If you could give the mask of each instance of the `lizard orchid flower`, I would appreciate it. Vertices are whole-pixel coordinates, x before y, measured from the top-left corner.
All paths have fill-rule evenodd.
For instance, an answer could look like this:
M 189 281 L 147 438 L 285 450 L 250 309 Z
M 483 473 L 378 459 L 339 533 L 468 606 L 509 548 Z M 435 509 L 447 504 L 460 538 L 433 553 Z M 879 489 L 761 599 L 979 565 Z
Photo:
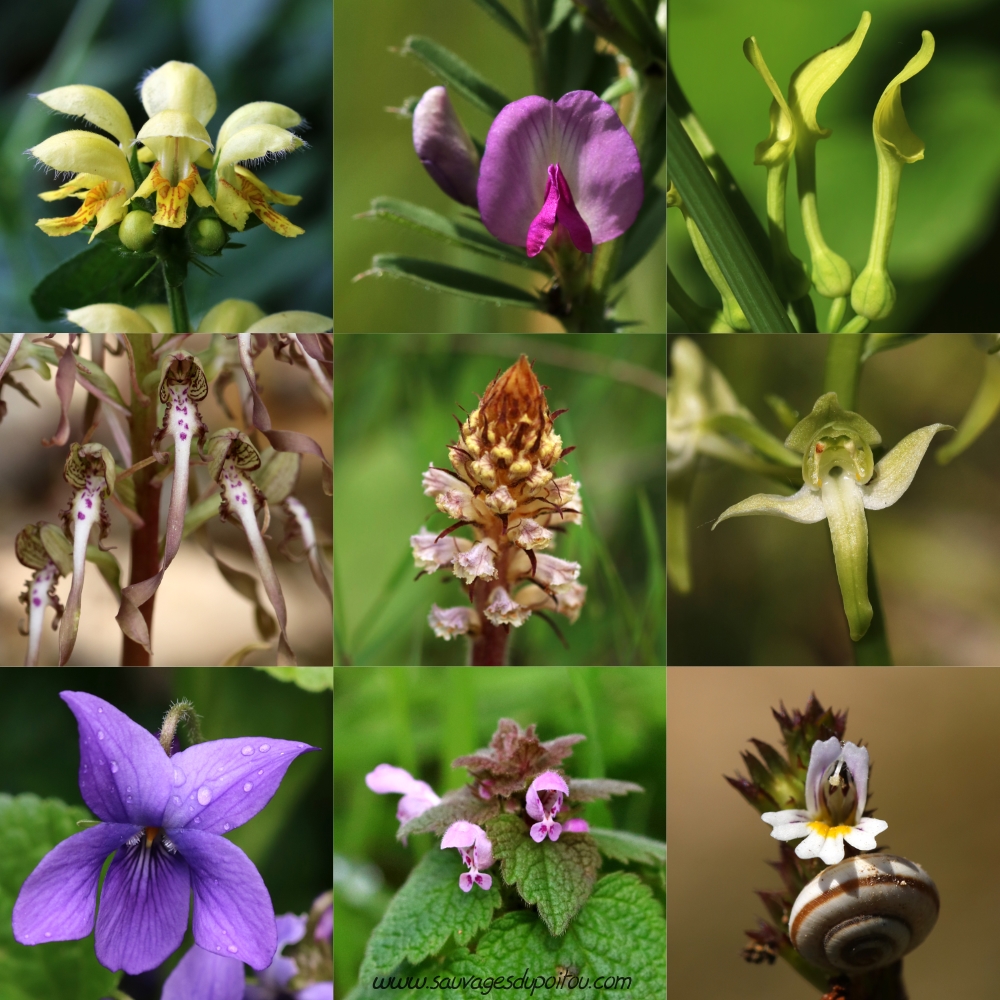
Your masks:
M 488 132 L 477 185 L 478 203 L 484 225 L 496 238 L 508 244 L 525 246 L 529 257 L 538 255 L 555 233 L 554 244 L 570 241 L 582 253 L 591 253 L 594 245 L 610 241 L 625 232 L 634 223 L 643 202 L 644 192 L 641 165 L 635 144 L 612 106 L 588 91 L 578 90 L 553 101 L 537 96 L 526 97 L 505 106 L 494 120 Z
M 27 526 L 18 534 L 15 543 L 15 553 L 21 564 L 36 571 L 20 599 L 28 608 L 28 632 L 29 640 L 25 666 L 37 666 L 45 609 L 50 606 L 56 610 L 53 628 L 57 627 L 63 613 L 63 608 L 56 594 L 55 588 L 60 575 L 69 575 L 72 571 L 72 546 L 64 533 L 57 526 L 41 521 Z

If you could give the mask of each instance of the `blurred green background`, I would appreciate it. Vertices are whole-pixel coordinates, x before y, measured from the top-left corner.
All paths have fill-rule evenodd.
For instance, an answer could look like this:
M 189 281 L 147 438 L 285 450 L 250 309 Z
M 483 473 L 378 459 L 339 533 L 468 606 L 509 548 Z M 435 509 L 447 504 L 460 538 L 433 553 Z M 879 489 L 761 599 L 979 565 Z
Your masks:
M 35 227 L 37 218 L 72 213 L 79 203 L 71 199 L 47 204 L 37 193 L 55 189 L 54 178 L 24 154 L 24 150 L 65 129 L 94 128 L 82 120 L 55 114 L 28 94 L 71 83 L 96 85 L 110 92 L 125 106 L 136 129 L 147 119 L 136 90 L 145 72 L 173 59 L 195 63 L 210 76 L 218 98 L 218 109 L 207 127 L 213 140 L 226 117 L 243 103 L 265 100 L 286 104 L 300 113 L 311 126 L 302 134 L 310 147 L 255 171 L 268 186 L 302 196 L 301 205 L 281 211 L 307 232 L 288 240 L 261 225 L 239 236 L 245 247 L 209 261 L 221 276 L 216 278 L 191 267 L 185 287 L 194 322 L 215 302 L 231 297 L 255 300 L 267 314 L 289 309 L 312 310 L 328 316 L 331 308 L 332 11 L 329 0 L 129 0 L 5 0 L 0 7 L 0 36 L 7 42 L 0 83 L 0 330 L 70 330 L 69 324 L 41 324 L 30 305 L 29 294 L 38 281 L 67 258 L 86 249 L 86 234 L 52 239 Z
M 453 669 L 335 669 L 336 756 L 334 825 L 336 846 L 335 905 L 335 992 L 340 997 L 354 985 L 367 940 L 394 892 L 402 885 L 419 857 L 437 845 L 432 835 L 411 836 L 408 848 L 396 841 L 398 796 L 373 794 L 364 783 L 364 776 L 382 762 L 405 768 L 441 794 L 468 782 L 467 770 L 451 768 L 452 759 L 488 745 L 500 717 L 514 718 L 523 728 L 535 722 L 541 741 L 576 732 L 588 736 L 565 762 L 567 772 L 574 777 L 607 777 L 638 782 L 647 791 L 588 804 L 586 816 L 591 825 L 627 830 L 663 841 L 666 827 L 666 678 L 664 669 Z M 621 866 L 604 858 L 603 874 Z
M 426 622 L 432 603 L 448 608 L 466 600 L 455 575 L 442 571 L 413 582 L 416 572 L 408 539 L 424 524 L 438 532 L 451 523 L 422 492 L 421 476 L 430 464 L 447 465 L 447 443 L 455 438 L 457 402 L 471 411 L 498 369 L 507 369 L 523 351 L 532 359 L 552 411 L 569 407 L 556 426 L 566 446 L 578 446 L 559 468 L 581 482 L 584 521 L 559 537 L 553 555 L 582 563 L 580 581 L 588 586 L 586 602 L 576 624 L 555 615 L 570 647 L 568 651 L 537 615 L 511 635 L 511 664 L 661 664 L 665 662 L 664 568 L 665 484 L 665 340 L 663 335 L 569 335 L 565 338 L 434 335 L 369 336 L 335 334 L 335 647 L 341 664 L 457 664 L 465 662 L 467 641 L 437 639 Z
M 429 291 L 389 277 L 352 283 L 351 278 L 369 268 L 374 253 L 393 252 L 438 260 L 525 287 L 525 277 L 541 277 L 520 267 L 500 264 L 384 221 L 352 220 L 378 196 L 390 196 L 423 205 L 454 219 L 464 210 L 438 188 L 417 159 L 412 145 L 412 121 L 385 112 L 386 107 L 400 107 L 408 96 L 418 97 L 440 82 L 414 58 L 403 58 L 389 51 L 411 34 L 426 35 L 456 53 L 512 101 L 534 93 L 526 47 L 470 0 L 382 0 L 374 5 L 355 1 L 335 5 L 335 95 L 337 143 L 333 158 L 337 190 L 335 214 L 335 317 L 337 330 L 355 332 L 446 331 L 513 332 L 562 330 L 557 321 L 531 310 L 496 307 Z M 640 321 L 637 331 L 665 330 L 664 236 L 629 276 L 618 315 Z M 491 118 L 460 95 L 450 93 L 457 113 L 473 137 L 484 141 Z M 507 4 L 515 15 L 521 17 L 521 4 Z M 664 166 L 658 183 L 665 184 Z
M 1000 961 L 995 942 L 1000 870 L 994 859 L 1000 800 L 983 792 L 983 774 L 997 758 L 996 719 L 1000 709 L 999 670 L 830 668 L 826 669 L 668 669 L 670 721 L 669 736 L 668 994 L 671 1000 L 817 1000 L 819 992 L 779 959 L 773 966 L 747 964 L 740 956 L 748 931 L 767 913 L 755 890 L 780 888 L 780 879 L 767 863 L 779 859 L 778 845 L 755 811 L 721 776 L 747 773 L 739 756 L 752 736 L 780 748 L 780 734 L 770 708 L 804 709 L 813 691 L 823 706 L 849 711 L 845 739 L 868 746 L 873 764 L 870 805 L 890 826 L 878 839 L 879 850 L 909 858 L 925 867 L 938 886 L 941 904 L 939 921 L 927 940 L 904 960 L 904 980 L 910 1000 L 993 1000 L 1000 990 Z M 971 817 L 957 826 L 943 817 Z
M 1000 240 L 996 198 L 1000 176 L 1000 5 L 989 0 L 848 0 L 836 4 L 787 0 L 674 0 L 670 6 L 670 56 L 677 77 L 701 122 L 762 220 L 765 216 L 765 169 L 753 166 L 754 146 L 767 136 L 770 96 L 762 80 L 742 54 L 742 40 L 754 34 L 777 82 L 785 93 L 792 73 L 803 61 L 831 46 L 857 27 L 862 10 L 871 11 L 872 23 L 859 54 L 819 105 L 819 123 L 834 133 L 817 147 L 817 183 L 820 217 L 827 243 L 860 271 L 868 257 L 877 173 L 871 119 L 882 90 L 919 49 L 922 28 L 933 32 L 937 48 L 930 65 L 902 88 L 902 101 L 912 130 L 926 143 L 925 160 L 904 167 L 889 269 L 899 297 L 891 318 L 871 325 L 872 331 L 996 331 L 999 320 L 994 291 Z M 668 212 L 671 269 L 694 298 L 705 305 L 719 300 L 693 253 L 680 212 Z M 788 234 L 794 253 L 809 263 L 798 210 L 794 177 L 789 176 Z M 825 319 L 829 302 L 814 294 L 818 317 Z M 671 312 L 670 330 L 685 330 L 679 318 Z
M 330 887 L 332 787 L 332 700 L 329 692 L 311 693 L 252 669 L 36 669 L 10 668 L 0 673 L 0 754 L 5 763 L 0 790 L 14 795 L 30 792 L 78 806 L 83 804 L 78 785 L 79 747 L 77 721 L 59 696 L 61 690 L 86 691 L 105 699 L 149 731 L 156 733 L 173 699 L 190 698 L 201 718 L 203 737 L 208 740 L 249 735 L 298 740 L 320 748 L 320 752 L 307 753 L 293 762 L 273 799 L 259 814 L 228 837 L 251 857 L 267 885 L 276 913 L 307 912 L 314 898 Z M 158 970 L 122 980 L 121 988 L 135 1000 L 159 1000 L 161 985 L 169 971 L 194 942 L 189 929 L 181 949 Z M 183 727 L 180 731 L 182 747 L 189 745 Z
M 805 525 L 770 516 L 738 518 L 710 531 L 712 521 L 728 506 L 755 493 L 778 492 L 774 481 L 707 458 L 700 460 L 688 515 L 693 588 L 686 597 L 668 589 L 669 663 L 679 665 L 723 664 L 849 664 L 855 661 L 836 577 L 827 522 Z M 894 663 L 920 665 L 995 665 L 1000 657 L 1000 526 L 997 519 L 1000 473 L 995 457 L 1000 446 L 1000 424 L 996 422 L 946 467 L 935 462 L 934 453 L 954 435 L 942 432 L 931 445 L 908 490 L 897 503 L 884 510 L 867 512 L 870 551 L 874 558 Z M 904 347 L 878 354 L 864 365 L 856 409 L 880 431 L 885 451 L 915 429 L 937 421 L 958 426 L 978 387 L 987 356 L 972 336 L 941 334 L 919 339 Z M 776 392 L 804 415 L 822 392 L 827 336 L 734 334 L 693 338 L 763 425 L 782 440 L 786 435 L 763 398 Z

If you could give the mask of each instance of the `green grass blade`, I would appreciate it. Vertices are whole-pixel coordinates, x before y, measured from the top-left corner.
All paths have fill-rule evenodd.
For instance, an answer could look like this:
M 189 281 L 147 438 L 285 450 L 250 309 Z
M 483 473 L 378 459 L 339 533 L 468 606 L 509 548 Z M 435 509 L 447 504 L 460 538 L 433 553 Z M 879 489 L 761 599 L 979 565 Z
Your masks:
M 543 271 L 547 270 L 539 257 L 529 258 L 523 249 L 501 243 L 489 234 L 452 220 L 428 208 L 399 199 L 388 197 L 378 197 L 372 200 L 370 211 L 355 215 L 355 219 L 370 218 L 385 219 L 417 230 L 451 245 L 462 247 L 504 262 Z
M 510 100 L 485 80 L 479 73 L 448 49 L 428 38 L 414 35 L 405 39 L 403 48 L 399 51 L 403 55 L 414 55 L 435 75 L 461 93 L 471 102 L 490 115 L 496 115 Z
M 657 623 L 657 611 L 663 611 L 664 607 L 665 590 L 663 557 L 661 556 L 659 535 L 648 498 L 644 490 L 639 490 L 638 503 L 641 523 L 647 558 L 647 594 L 643 612 L 639 619 L 634 638 L 634 648 L 633 661 L 641 646 L 644 650 L 651 665 L 657 663 L 653 638 Z
M 697 225 L 752 327 L 755 332 L 796 332 L 750 243 L 718 186 L 685 130 L 672 106 L 668 105 L 668 173 Z
M 373 603 L 362 619 L 354 633 L 354 644 L 357 649 L 361 649 L 363 643 L 387 606 L 392 595 L 401 582 L 415 569 L 411 550 L 407 549 L 396 565 L 378 597 Z
M 482 301 L 488 301 L 499 306 L 505 305 L 541 309 L 541 302 L 530 293 L 512 285 L 456 267 L 431 261 L 394 254 L 380 254 L 373 258 L 371 270 L 354 277 L 354 282 L 366 277 L 387 275 L 408 280 L 426 289 L 447 292 Z
M 472 0 L 479 6 L 492 18 L 522 42 L 528 44 L 528 36 L 519 21 L 497 0 Z
M 344 610 L 336 550 L 335 545 L 333 555 L 334 603 L 334 641 L 339 665 L 351 665 L 353 661 L 349 653 L 348 636 L 345 611 Z

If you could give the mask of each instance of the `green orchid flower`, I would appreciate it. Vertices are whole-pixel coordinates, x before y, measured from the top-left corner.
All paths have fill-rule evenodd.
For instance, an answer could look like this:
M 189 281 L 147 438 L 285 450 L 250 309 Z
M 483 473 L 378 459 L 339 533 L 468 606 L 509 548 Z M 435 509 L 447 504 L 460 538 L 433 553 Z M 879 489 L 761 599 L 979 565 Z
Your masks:
M 803 487 L 792 496 L 756 494 L 730 507 L 719 516 L 712 528 L 728 518 L 761 514 L 778 516 L 804 524 L 828 520 L 838 577 L 852 640 L 859 641 L 867 631 L 873 615 L 867 588 L 868 537 L 865 509 L 880 510 L 897 502 L 910 485 L 934 435 L 950 426 L 938 422 L 921 428 L 906 436 L 876 464 L 871 449 L 882 442 L 878 431 L 859 414 L 841 409 L 834 391 L 819 397 L 811 413 L 798 423 L 786 439 L 785 446 L 802 455 Z

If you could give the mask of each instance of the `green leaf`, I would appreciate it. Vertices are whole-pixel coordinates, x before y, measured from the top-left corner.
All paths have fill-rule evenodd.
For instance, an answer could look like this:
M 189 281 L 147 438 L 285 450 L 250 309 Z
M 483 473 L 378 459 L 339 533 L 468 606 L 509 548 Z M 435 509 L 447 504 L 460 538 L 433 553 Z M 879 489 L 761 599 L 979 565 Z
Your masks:
M 645 257 L 657 241 L 666 224 L 666 192 L 655 184 L 647 189 L 644 201 L 636 220 L 626 234 L 623 248 L 619 260 L 615 280 L 620 280 Z
M 45 320 L 60 320 L 65 310 L 101 302 L 117 303 L 132 307 L 149 302 L 163 301 L 164 293 L 159 268 L 136 288 L 136 283 L 149 267 L 150 258 L 143 256 L 122 255 L 109 244 L 98 243 L 66 261 L 44 278 L 31 293 L 31 302 L 39 318 Z
M 187 537 L 214 517 L 218 516 L 221 502 L 221 494 L 216 493 L 190 507 L 185 515 L 182 535 L 182 539 Z
M 733 212 L 681 123 L 672 105 L 668 103 L 667 112 L 668 144 L 668 175 L 675 185 L 752 327 L 755 332 L 795 332 L 793 327 L 745 232 L 740 227 Z
M 104 370 L 93 361 L 76 356 L 75 362 L 77 370 L 78 378 L 94 387 L 96 395 L 107 403 L 116 404 L 122 413 L 128 415 L 129 411 L 127 408 L 116 384 Z
M 354 282 L 366 277 L 387 275 L 408 280 L 426 289 L 448 292 L 473 299 L 489 301 L 498 306 L 507 305 L 528 308 L 540 308 L 541 302 L 528 292 L 509 284 L 459 268 L 431 261 L 394 254 L 378 254 L 373 259 L 371 269 L 355 277 Z
M 532 841 L 522 820 L 516 816 L 502 815 L 488 822 L 485 827 L 493 844 L 494 856 L 502 862 L 502 877 L 507 885 L 516 884 L 519 893 L 526 902 L 534 905 L 552 934 L 560 936 L 591 894 L 601 862 L 600 855 L 593 841 L 585 834 L 563 833 L 556 842 L 546 839 L 539 844 Z
M 625 831 L 610 829 L 591 828 L 589 833 L 603 854 L 624 863 L 636 862 L 652 866 L 666 866 L 666 844 L 644 836 Z
M 730 434 L 746 442 L 761 454 L 787 467 L 798 469 L 802 464 L 802 456 L 792 451 L 757 423 L 736 414 L 719 414 L 707 421 L 707 426 L 713 430 L 723 434 Z
M 498 0 L 473 0 L 497 22 L 522 42 L 528 44 L 528 37 L 523 27 Z
M 399 54 L 416 56 L 432 73 L 461 93 L 471 102 L 488 114 L 495 115 L 510 102 L 508 98 L 490 84 L 471 67 L 452 52 L 429 38 L 414 35 L 406 38 Z
M 415 963 L 439 951 L 451 937 L 461 945 L 491 923 L 493 910 L 501 905 L 500 892 L 494 887 L 484 893 L 477 885 L 467 894 L 459 888 L 459 877 L 466 869 L 457 850 L 442 850 L 434 847 L 425 854 L 391 902 L 369 941 L 359 975 L 360 981 L 370 980 L 374 974 L 392 971 L 404 960 Z
M 925 336 L 925 334 L 876 334 L 867 335 L 860 359 L 860 364 L 864 364 L 872 356 L 883 351 L 905 346 L 910 343 Z
M 551 15 L 545 29 L 546 33 L 551 33 L 557 30 L 561 25 L 576 9 L 573 0 L 555 0 L 552 6 L 552 10 Z
M 91 1000 L 112 994 L 121 975 L 99 965 L 95 955 L 92 935 L 82 940 L 50 943 L 28 947 L 13 940 L 11 916 L 15 900 L 24 881 L 45 855 L 62 840 L 81 831 L 76 821 L 91 818 L 85 809 L 69 806 L 56 799 L 41 799 L 31 793 L 15 796 L 0 793 L 0 996 L 5 1000 Z
M 466 248 L 504 262 L 548 272 L 540 258 L 529 258 L 523 249 L 503 244 L 487 233 L 454 221 L 430 209 L 398 199 L 387 197 L 378 197 L 372 200 L 370 211 L 355 216 L 356 219 L 369 218 L 386 219 L 418 230 L 446 243 Z
M 333 667 L 255 667 L 254 669 L 263 670 L 280 681 L 293 683 L 304 690 L 316 692 L 333 688 Z
M 97 545 L 88 545 L 86 549 L 86 559 L 95 565 L 110 587 L 119 603 L 121 599 L 120 567 L 115 557 L 111 552 L 101 550 Z
M 654 55 L 665 59 L 665 41 L 654 20 L 647 14 L 646 10 L 632 0 L 604 0 L 605 4 L 616 19 L 634 39 L 647 46 Z

